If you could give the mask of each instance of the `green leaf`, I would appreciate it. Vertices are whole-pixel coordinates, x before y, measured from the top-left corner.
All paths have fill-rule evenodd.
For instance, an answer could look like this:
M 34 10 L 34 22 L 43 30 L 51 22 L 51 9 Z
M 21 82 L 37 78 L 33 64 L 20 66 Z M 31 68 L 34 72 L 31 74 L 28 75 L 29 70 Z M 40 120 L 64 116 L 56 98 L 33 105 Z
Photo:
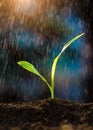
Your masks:
M 61 53 L 61 55 L 63 51 L 71 44 L 75 41 L 79 39 L 80 37 L 84 35 L 84 33 L 81 34 L 75 37 L 63 46 Z
M 26 61 L 21 61 L 17 62 L 18 64 L 19 65 L 23 68 L 26 69 L 26 70 L 31 72 L 37 75 L 38 76 L 48 85 L 49 89 L 51 89 L 51 87 L 47 81 L 38 71 L 33 65 L 33 64 L 30 63 Z
M 23 68 L 39 76 L 40 76 L 40 74 L 34 66 L 30 63 L 26 61 L 19 61 L 18 64 Z
M 61 55 L 68 46 L 78 39 L 85 34 L 83 33 L 75 37 L 63 46 L 63 47 L 61 51 L 57 57 L 55 58 L 52 66 L 51 75 L 51 85 L 54 90 L 54 84 L 55 72 L 57 63 Z

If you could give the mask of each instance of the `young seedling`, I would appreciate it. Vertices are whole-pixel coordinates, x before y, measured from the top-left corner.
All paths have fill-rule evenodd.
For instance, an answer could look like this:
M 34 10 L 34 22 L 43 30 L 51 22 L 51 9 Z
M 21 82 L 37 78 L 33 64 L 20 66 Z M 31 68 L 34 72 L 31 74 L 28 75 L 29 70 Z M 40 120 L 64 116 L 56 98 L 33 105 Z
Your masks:
M 51 95 L 51 99 L 54 99 L 55 95 L 54 94 L 54 86 L 55 72 L 57 63 L 59 59 L 62 54 L 70 44 L 71 44 L 85 34 L 83 33 L 75 37 L 64 45 L 60 53 L 56 56 L 52 65 L 51 74 L 51 84 L 49 84 L 47 80 L 46 81 L 46 77 L 45 79 L 34 66 L 34 65 L 26 61 L 21 61 L 17 62 L 19 66 L 20 65 L 22 68 L 26 69 L 26 70 L 31 72 L 40 77 L 42 80 L 43 81 L 46 83 L 50 91 Z

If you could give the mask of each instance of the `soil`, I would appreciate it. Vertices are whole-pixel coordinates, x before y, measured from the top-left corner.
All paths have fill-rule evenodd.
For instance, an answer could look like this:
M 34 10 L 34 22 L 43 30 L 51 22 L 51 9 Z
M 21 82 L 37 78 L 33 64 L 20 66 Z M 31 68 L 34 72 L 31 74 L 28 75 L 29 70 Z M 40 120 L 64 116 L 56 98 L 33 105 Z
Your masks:
M 54 100 L 47 98 L 47 99 L 35 101 L 30 103 L 26 102 L 7 103 L 0 103 L 0 130 L 93 130 L 93 103 L 77 103 L 60 99 L 55 98 Z

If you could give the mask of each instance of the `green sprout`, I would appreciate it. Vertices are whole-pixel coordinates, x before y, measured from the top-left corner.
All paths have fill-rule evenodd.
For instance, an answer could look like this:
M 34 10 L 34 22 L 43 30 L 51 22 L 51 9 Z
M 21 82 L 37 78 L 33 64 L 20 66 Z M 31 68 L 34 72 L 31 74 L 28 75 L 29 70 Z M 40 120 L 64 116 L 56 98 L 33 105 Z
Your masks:
M 62 54 L 70 44 L 71 44 L 85 34 L 83 33 L 75 37 L 64 45 L 60 53 L 56 56 L 52 65 L 51 74 L 51 86 L 46 79 L 47 78 L 44 78 L 34 66 L 34 65 L 26 61 L 21 61 L 17 62 L 18 64 L 19 65 L 23 68 L 27 70 L 28 71 L 32 72 L 33 73 L 42 79 L 42 81 L 46 83 L 50 91 L 51 95 L 51 99 L 54 99 L 55 96 L 54 91 L 54 82 L 55 76 L 56 66 L 59 59 Z

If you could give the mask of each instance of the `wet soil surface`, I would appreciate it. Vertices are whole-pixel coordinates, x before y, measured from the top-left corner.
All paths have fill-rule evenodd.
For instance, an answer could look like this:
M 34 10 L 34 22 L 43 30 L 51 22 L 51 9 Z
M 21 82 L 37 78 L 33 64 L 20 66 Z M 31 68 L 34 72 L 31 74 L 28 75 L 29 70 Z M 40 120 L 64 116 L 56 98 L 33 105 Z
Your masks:
M 52 100 L 48 98 L 49 99 L 35 101 L 30 103 L 25 102 L 9 103 L 0 103 L 0 130 L 93 130 L 93 103 L 77 103 L 59 99 L 55 98 L 57 99 Z

